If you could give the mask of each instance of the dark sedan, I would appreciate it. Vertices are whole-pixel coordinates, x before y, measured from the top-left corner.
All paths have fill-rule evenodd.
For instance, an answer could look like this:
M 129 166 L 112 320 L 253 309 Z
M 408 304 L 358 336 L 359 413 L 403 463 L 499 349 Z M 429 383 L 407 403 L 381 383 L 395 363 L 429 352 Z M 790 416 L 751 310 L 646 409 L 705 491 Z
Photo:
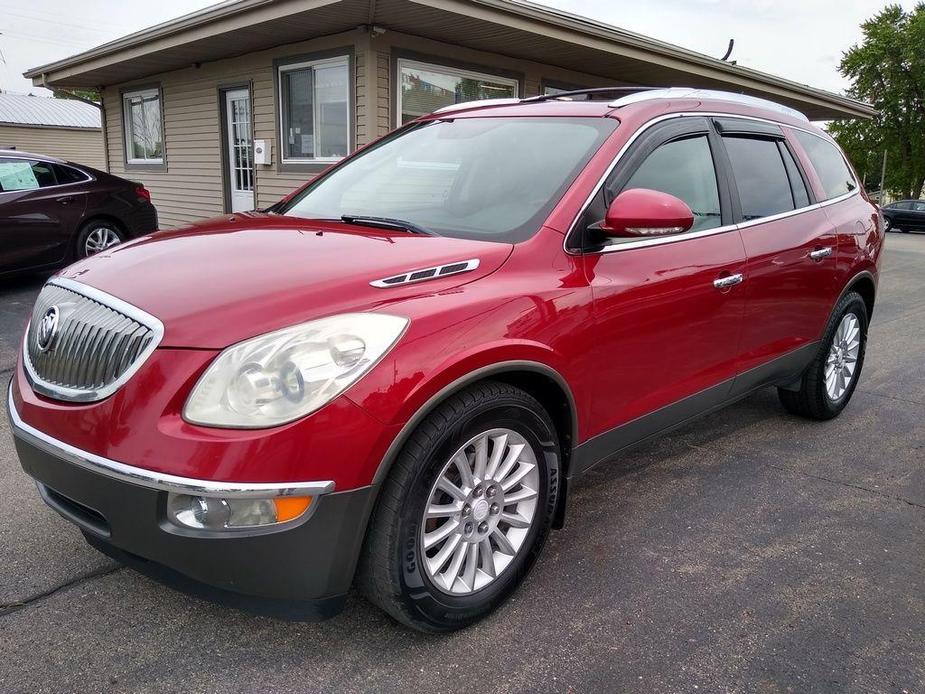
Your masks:
M 15 150 L 0 150 L 0 277 L 21 272 L 56 268 L 154 230 L 157 226 L 157 214 L 145 186 L 82 165 Z
M 925 200 L 905 200 L 891 203 L 881 208 L 887 231 L 925 231 Z

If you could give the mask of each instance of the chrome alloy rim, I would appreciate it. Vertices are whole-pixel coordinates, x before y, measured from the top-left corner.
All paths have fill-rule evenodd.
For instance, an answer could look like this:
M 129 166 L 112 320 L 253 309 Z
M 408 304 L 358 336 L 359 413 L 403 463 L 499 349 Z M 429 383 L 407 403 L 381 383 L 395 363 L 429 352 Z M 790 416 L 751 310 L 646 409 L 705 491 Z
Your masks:
M 832 344 L 825 365 L 824 375 L 826 391 L 830 400 L 834 402 L 842 398 L 848 389 L 856 373 L 858 357 L 861 343 L 860 324 L 858 318 L 852 313 L 847 313 L 842 319 L 835 333 Z
M 474 437 L 457 450 L 443 468 L 430 492 L 420 532 L 420 543 L 424 568 L 432 582 L 443 592 L 458 595 L 471 594 L 491 584 L 511 563 L 523 546 L 536 515 L 540 477 L 535 453 L 523 436 L 509 429 L 492 429 Z
M 116 245 L 121 241 L 118 235 L 113 229 L 106 227 L 98 227 L 89 234 L 85 242 L 85 255 L 89 256 Z

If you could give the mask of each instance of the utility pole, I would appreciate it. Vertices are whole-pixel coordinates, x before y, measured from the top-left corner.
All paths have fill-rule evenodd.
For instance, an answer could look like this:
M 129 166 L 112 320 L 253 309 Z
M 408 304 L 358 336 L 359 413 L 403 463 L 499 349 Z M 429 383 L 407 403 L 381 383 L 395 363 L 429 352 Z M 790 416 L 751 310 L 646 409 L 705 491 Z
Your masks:
M 879 201 L 880 205 L 884 205 L 884 186 L 886 169 L 887 159 L 887 151 L 885 148 L 883 155 L 881 174 L 880 187 L 880 192 Z

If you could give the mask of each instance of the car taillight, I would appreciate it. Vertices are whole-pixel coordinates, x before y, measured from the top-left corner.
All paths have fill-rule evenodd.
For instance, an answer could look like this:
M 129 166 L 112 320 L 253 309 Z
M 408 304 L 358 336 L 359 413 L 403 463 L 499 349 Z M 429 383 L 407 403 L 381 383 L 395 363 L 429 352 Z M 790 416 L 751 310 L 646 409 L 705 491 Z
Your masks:
M 151 196 L 150 192 L 143 186 L 140 185 L 136 187 L 135 192 L 138 198 L 150 202 L 151 200 Z

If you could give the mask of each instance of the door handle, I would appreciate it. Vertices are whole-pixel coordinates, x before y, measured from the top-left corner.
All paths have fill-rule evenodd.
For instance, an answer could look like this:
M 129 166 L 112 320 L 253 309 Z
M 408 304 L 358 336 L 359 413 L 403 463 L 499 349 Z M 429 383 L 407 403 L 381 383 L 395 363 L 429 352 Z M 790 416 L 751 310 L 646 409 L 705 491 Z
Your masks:
M 740 273 L 724 276 L 713 281 L 713 286 L 718 289 L 725 289 L 739 284 L 743 282 L 745 277 Z
M 832 255 L 833 251 L 832 247 L 822 247 L 814 250 L 809 254 L 810 258 L 816 261 L 820 261 L 823 259 Z
M 64 205 L 68 205 L 74 202 L 74 196 L 64 196 L 56 199 L 56 201 L 60 204 Z

